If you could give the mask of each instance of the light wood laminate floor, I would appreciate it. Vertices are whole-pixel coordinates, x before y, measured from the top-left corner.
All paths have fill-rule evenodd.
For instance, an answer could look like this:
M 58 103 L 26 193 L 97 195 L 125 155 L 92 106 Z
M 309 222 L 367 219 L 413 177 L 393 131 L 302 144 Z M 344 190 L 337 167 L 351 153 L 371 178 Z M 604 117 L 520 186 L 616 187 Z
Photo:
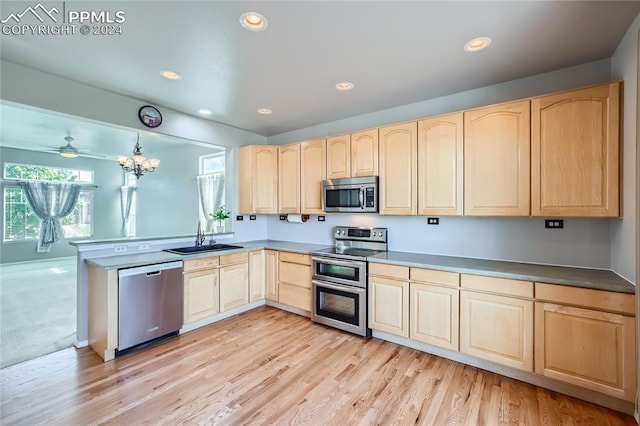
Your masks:
M 559 425 L 563 424 L 614 425 L 636 424 L 632 417 L 576 399 L 478 369 L 374 338 L 367 340 L 313 323 L 309 319 L 269 307 L 262 307 L 105 363 L 88 348 L 66 350 L 1 370 L 1 425 L 66 424 L 220 424 L 369 425 L 373 424 L 480 425 L 518 424 L 525 425 Z

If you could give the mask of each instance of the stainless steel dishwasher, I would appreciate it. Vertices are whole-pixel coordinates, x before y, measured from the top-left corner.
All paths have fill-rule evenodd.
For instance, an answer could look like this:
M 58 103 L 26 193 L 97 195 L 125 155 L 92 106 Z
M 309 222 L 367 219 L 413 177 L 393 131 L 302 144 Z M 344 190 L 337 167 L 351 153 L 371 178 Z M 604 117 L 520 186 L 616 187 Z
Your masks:
M 178 261 L 118 270 L 118 352 L 169 334 L 177 332 L 181 328 L 183 321 L 183 294 L 182 277 L 183 265 L 182 261 Z

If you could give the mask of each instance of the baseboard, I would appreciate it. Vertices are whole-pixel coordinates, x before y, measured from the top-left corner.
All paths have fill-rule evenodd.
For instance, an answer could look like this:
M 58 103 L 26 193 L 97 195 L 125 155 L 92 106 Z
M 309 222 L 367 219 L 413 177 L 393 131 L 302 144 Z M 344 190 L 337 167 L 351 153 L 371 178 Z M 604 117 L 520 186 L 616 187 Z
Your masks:
M 82 341 L 76 341 L 74 342 L 74 346 L 77 348 L 81 348 L 85 347 L 89 345 L 88 340 L 84 340 Z
M 247 311 L 265 305 L 265 301 L 266 300 L 262 299 L 218 314 L 217 314 L 201 319 L 197 321 L 186 324 L 185 323 L 178 333 L 182 334 L 216 322 Z
M 270 300 L 266 300 L 265 304 L 268 306 L 274 307 L 282 310 L 306 317 L 311 318 L 311 312 L 298 308 L 283 304 Z

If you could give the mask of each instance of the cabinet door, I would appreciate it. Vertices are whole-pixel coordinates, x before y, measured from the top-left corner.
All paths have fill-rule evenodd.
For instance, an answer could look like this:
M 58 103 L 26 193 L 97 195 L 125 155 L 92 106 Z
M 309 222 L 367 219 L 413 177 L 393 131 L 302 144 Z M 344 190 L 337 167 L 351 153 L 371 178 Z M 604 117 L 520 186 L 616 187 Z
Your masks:
M 274 301 L 278 302 L 278 252 L 271 250 L 265 250 L 265 292 L 266 290 L 265 298 Z
M 255 213 L 268 214 L 277 212 L 278 189 L 277 185 L 278 177 L 278 146 L 252 145 L 239 148 L 238 162 L 239 184 L 238 192 L 239 196 L 238 205 L 239 213 L 248 214 Z
M 327 179 L 345 178 L 350 177 L 351 173 L 350 166 L 351 166 L 350 157 L 350 135 L 346 134 L 344 135 L 334 136 L 326 139 L 326 152 L 327 170 L 326 175 Z
M 189 323 L 208 316 L 216 314 L 220 311 L 219 286 L 219 273 L 218 269 L 211 269 L 183 274 L 183 310 L 184 324 Z
M 220 311 L 223 312 L 233 308 L 241 306 L 249 303 L 248 274 L 248 263 L 241 263 L 239 264 L 225 266 L 220 268 Z
M 535 373 L 587 388 L 628 401 L 634 401 L 636 386 L 635 323 L 634 317 L 543 302 L 536 302 L 535 312 L 536 328 L 535 345 L 536 351 Z
M 326 148 L 324 139 L 318 139 L 301 143 L 301 180 L 301 214 L 324 214 L 322 206 L 322 180 L 326 179 Z
M 579 216 L 614 217 L 620 215 L 619 206 L 620 82 L 601 85 L 532 99 L 532 145 L 531 149 L 532 177 L 532 216 Z
M 417 122 L 406 123 L 379 128 L 379 169 L 380 173 L 379 182 L 379 213 L 389 215 L 415 215 L 417 211 Z
M 528 216 L 530 212 L 530 104 L 528 100 L 475 109 L 464 112 L 464 214 L 484 216 Z
M 368 292 L 369 328 L 393 334 L 404 337 L 409 337 L 409 283 L 405 281 L 369 275 L 369 282 Z
M 266 270 L 265 261 L 265 254 L 264 250 L 258 250 L 249 252 L 249 289 L 250 303 L 265 298 L 265 274 Z
M 458 352 L 459 306 L 459 289 L 444 287 L 412 282 L 410 286 L 410 329 L 409 338 L 453 350 Z
M 374 128 L 350 134 L 351 150 L 351 177 L 370 176 L 378 176 L 378 129 Z
M 417 172 L 418 180 L 418 215 L 463 215 L 463 113 L 459 112 L 418 121 L 418 168 Z
M 462 290 L 460 296 L 460 352 L 526 371 L 533 372 L 533 301 Z
M 279 213 L 288 214 L 295 214 L 300 213 L 300 144 L 297 143 L 280 146 L 279 149 L 278 199 Z

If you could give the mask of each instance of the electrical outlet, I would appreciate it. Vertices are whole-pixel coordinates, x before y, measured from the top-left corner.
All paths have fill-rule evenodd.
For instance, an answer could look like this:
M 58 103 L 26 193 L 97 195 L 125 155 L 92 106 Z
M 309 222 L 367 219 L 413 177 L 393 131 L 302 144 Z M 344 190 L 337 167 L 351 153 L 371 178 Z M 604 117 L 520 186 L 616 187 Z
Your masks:
M 138 244 L 138 251 L 147 250 L 151 247 L 150 246 L 148 243 Z
M 127 246 L 123 245 L 119 246 L 116 246 L 114 250 L 117 253 L 122 253 L 127 251 Z
M 427 220 L 427 224 L 432 225 L 439 225 L 439 218 L 435 217 L 428 217 Z
M 256 220 L 256 215 L 251 215 L 250 214 L 249 219 L 252 221 Z
M 285 221 L 286 219 L 286 215 L 280 215 L 279 218 L 281 221 Z
M 548 229 L 563 229 L 564 227 L 564 220 L 560 219 L 545 219 L 545 228 Z
M 241 215 L 237 215 L 236 218 L 237 221 L 243 221 L 243 216 Z
M 320 222 L 324 222 L 325 220 L 325 216 L 318 216 L 317 220 Z

